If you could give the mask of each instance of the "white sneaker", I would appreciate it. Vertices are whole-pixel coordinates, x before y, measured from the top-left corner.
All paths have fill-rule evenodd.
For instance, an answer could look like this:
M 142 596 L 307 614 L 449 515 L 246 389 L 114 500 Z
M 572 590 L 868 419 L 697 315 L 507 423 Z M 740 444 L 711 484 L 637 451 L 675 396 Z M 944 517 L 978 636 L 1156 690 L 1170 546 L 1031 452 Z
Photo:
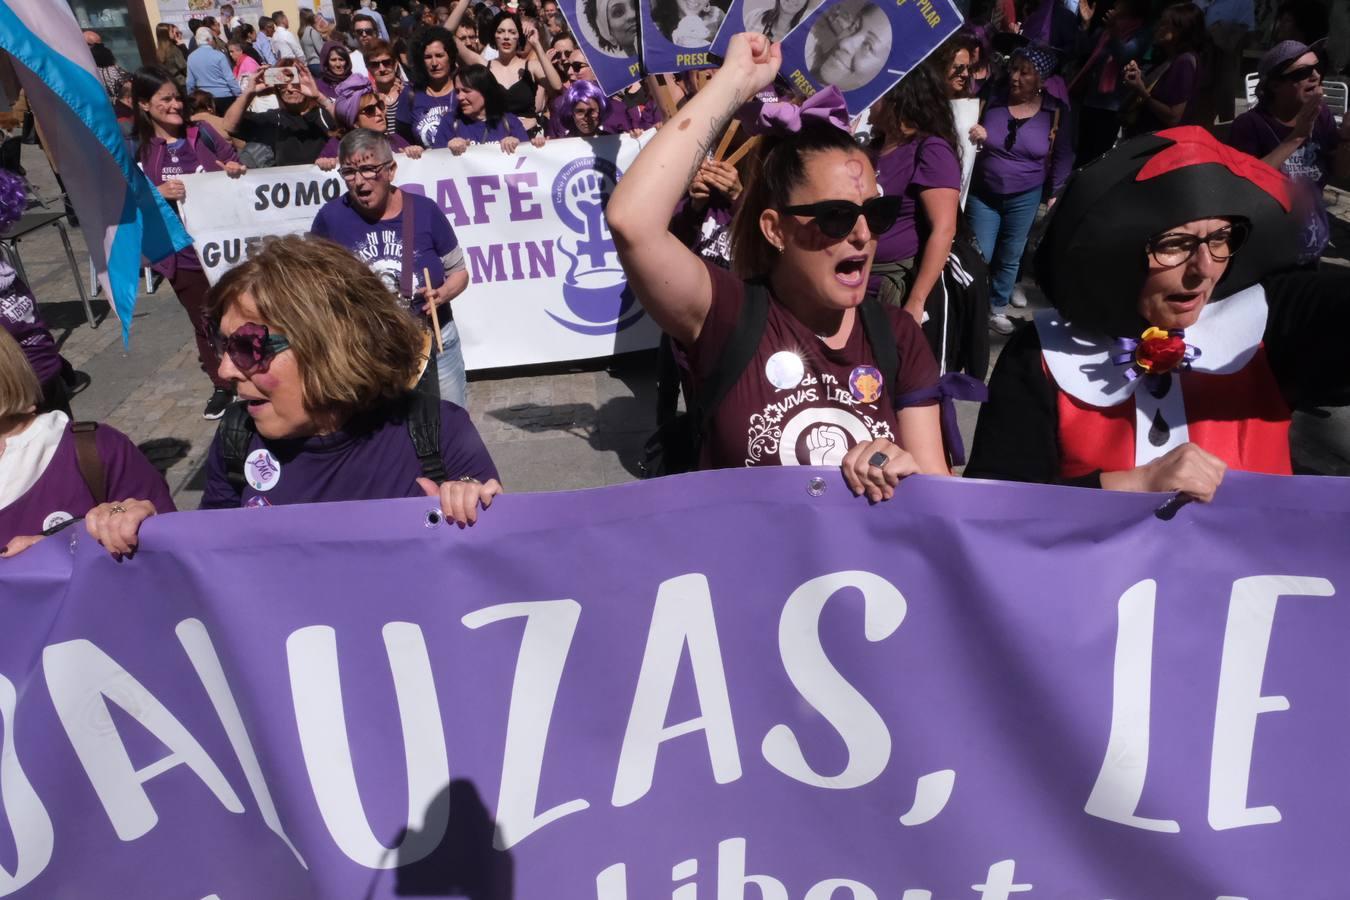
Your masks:
M 1011 334 L 1014 330 L 1014 326 L 1010 318 L 1006 315 L 998 313 L 991 313 L 989 320 L 989 328 L 998 334 L 1007 335 Z
M 1010 298 L 1010 305 L 1015 308 L 1025 308 L 1028 304 L 1028 300 L 1025 292 L 1023 288 L 1019 286 L 1014 288 Z

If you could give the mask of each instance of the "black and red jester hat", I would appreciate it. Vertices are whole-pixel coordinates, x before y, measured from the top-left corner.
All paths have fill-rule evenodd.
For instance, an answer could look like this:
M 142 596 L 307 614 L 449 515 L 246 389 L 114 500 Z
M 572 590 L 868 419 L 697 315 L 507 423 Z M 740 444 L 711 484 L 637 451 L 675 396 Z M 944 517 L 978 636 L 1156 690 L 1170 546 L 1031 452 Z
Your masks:
M 1232 260 L 1212 299 L 1227 297 L 1298 261 L 1300 220 L 1292 211 L 1290 186 L 1285 176 L 1265 163 L 1217 141 L 1202 127 L 1184 126 L 1129 139 L 1073 174 L 1057 203 L 1034 259 L 1037 282 L 1060 314 L 1075 325 L 1112 336 L 1135 336 L 1147 325 L 1137 313 L 1138 296 L 1147 273 L 1146 244 L 1150 238 L 1190 221 L 1218 217 L 1245 219 L 1252 232 Z

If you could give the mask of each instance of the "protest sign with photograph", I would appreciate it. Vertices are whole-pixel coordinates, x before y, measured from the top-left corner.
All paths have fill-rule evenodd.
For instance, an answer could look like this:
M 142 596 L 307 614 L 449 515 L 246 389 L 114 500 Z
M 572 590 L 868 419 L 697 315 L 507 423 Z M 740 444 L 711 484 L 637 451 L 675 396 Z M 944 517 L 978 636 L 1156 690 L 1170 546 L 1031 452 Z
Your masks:
M 851 115 L 858 114 L 875 102 L 962 24 L 962 17 L 951 0 L 841 0 L 814 9 L 783 41 L 782 75 L 795 90 L 808 97 L 828 85 L 835 85 L 844 95 Z
M 563 0 L 559 7 L 579 47 L 585 54 L 595 74 L 596 80 L 606 94 L 612 94 L 622 90 L 641 78 L 638 32 L 637 0 Z
M 772 41 L 782 42 L 790 32 L 826 0 L 732 0 L 724 22 L 715 39 L 710 51 L 715 58 L 724 58 L 732 36 L 742 32 L 754 32 L 766 34 Z
M 726 9 L 731 0 L 638 0 L 641 29 L 641 53 L 644 70 L 651 73 L 674 73 L 717 64 L 708 58 L 708 52 L 726 17 Z

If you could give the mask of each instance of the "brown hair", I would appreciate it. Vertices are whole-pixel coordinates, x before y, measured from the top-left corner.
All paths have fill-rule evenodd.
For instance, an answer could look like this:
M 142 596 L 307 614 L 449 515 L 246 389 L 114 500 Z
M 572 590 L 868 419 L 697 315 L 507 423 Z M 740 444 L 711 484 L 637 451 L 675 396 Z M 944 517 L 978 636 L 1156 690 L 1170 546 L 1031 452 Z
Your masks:
M 250 294 L 262 319 L 287 338 L 301 374 L 303 403 L 311 415 L 333 415 L 339 422 L 374 409 L 403 395 L 422 363 L 421 331 L 402 303 L 373 271 L 340 245 L 310 235 L 266 238 L 259 253 L 227 272 L 208 294 L 208 313 L 215 321 L 245 293 Z
M 37 377 L 17 341 L 5 329 L 0 329 L 0 419 L 31 414 L 42 401 L 42 389 Z
M 832 124 L 805 123 L 800 131 L 783 137 L 764 136 L 757 150 L 746 157 L 745 166 L 750 175 L 731 229 L 731 252 L 734 273 L 745 280 L 766 277 L 777 259 L 777 252 L 762 234 L 759 221 L 763 210 L 785 206 L 792 190 L 804 181 L 806 161 L 810 155 L 834 150 L 863 153 L 862 149 L 848 132 Z

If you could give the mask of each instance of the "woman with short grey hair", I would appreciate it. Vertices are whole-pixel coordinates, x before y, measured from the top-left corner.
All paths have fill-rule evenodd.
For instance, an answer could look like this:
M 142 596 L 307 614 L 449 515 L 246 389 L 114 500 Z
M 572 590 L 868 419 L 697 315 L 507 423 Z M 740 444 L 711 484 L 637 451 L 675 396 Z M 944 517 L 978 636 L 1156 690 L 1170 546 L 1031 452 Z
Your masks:
M 433 200 L 401 190 L 394 185 L 397 163 L 387 136 L 361 127 L 345 136 L 339 146 L 339 170 L 348 192 L 327 202 L 317 214 L 310 231 L 346 247 L 384 280 L 386 286 L 403 299 L 411 312 L 422 324 L 430 326 L 431 306 L 436 308 L 443 348 L 433 359 L 435 371 L 423 378 L 422 386 L 437 385 L 440 398 L 466 406 L 466 378 L 459 335 L 449 302 L 468 287 L 469 277 L 461 247 L 445 214 Z

